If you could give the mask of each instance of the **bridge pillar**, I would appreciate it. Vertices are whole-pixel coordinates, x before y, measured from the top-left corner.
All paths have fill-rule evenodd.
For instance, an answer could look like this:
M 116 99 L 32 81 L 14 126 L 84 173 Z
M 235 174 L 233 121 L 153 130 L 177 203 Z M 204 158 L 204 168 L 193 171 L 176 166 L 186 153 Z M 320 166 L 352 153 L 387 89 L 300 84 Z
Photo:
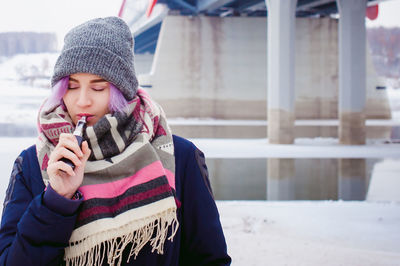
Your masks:
M 338 7 L 340 16 L 339 23 L 339 104 L 339 139 L 340 143 L 350 145 L 356 145 L 365 144 L 366 137 L 365 118 L 366 86 L 366 33 L 365 24 L 366 0 L 336 0 Z
M 295 116 L 294 111 L 295 107 L 294 103 L 295 97 L 294 85 L 295 75 L 295 45 L 295 13 L 297 0 L 290 0 L 286 1 L 276 0 L 265 0 L 268 10 L 268 31 L 267 72 L 268 79 L 267 83 L 268 91 L 268 138 L 270 143 L 285 144 L 291 144 L 294 140 L 294 124 Z

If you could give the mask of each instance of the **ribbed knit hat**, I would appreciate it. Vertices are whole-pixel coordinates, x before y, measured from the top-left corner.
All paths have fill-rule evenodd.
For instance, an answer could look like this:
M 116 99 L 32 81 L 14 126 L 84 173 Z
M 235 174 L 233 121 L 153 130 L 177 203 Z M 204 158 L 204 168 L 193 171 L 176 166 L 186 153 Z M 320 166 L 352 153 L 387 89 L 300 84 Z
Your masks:
M 91 73 L 102 77 L 116 86 L 128 101 L 134 98 L 136 94 L 138 83 L 135 72 L 133 53 L 134 42 L 132 34 L 127 24 L 121 19 L 117 17 L 107 17 L 90 20 L 74 28 L 68 32 L 64 39 L 64 45 L 60 55 L 57 60 L 51 82 L 52 87 L 58 81 L 64 77 L 76 73 Z

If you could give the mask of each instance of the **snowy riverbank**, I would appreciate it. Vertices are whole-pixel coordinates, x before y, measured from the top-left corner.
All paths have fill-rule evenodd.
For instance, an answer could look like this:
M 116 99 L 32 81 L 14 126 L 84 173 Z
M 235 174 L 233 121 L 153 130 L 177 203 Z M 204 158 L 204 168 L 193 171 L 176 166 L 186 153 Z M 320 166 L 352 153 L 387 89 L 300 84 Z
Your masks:
M 257 201 L 227 201 L 218 203 L 221 218 L 228 245 L 228 250 L 233 259 L 232 265 L 277 265 L 294 265 L 298 266 L 319 265 L 350 265 L 355 266 L 400 265 L 400 203 L 386 203 L 327 201 L 299 201 L 279 202 Z

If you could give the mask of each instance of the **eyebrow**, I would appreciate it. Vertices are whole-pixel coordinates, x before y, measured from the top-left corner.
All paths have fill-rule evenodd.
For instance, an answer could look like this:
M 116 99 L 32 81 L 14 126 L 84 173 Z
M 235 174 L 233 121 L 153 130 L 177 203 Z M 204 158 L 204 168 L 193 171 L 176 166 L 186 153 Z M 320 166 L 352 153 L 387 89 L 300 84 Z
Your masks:
M 90 83 L 96 83 L 105 82 L 109 82 L 104 79 L 93 79 L 95 80 L 91 80 Z M 69 80 L 72 81 L 79 83 L 79 81 L 75 79 L 70 77 Z

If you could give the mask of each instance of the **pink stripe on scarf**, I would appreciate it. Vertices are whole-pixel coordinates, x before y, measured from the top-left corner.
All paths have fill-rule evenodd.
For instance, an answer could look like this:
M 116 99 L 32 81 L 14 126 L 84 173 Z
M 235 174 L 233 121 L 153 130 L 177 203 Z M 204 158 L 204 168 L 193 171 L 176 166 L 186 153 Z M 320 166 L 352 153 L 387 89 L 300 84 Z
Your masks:
M 94 215 L 96 215 L 104 213 L 115 213 L 122 208 L 130 204 L 141 201 L 145 199 L 150 198 L 168 191 L 170 191 L 170 187 L 166 184 L 159 187 L 157 187 L 148 191 L 143 192 L 133 195 L 127 197 L 121 200 L 117 203 L 111 206 L 97 206 L 86 210 L 81 212 L 79 215 L 79 220 L 82 220 Z
M 135 174 L 117 181 L 106 183 L 100 184 L 86 185 L 79 188 L 79 191 L 84 195 L 84 199 L 87 200 L 94 198 L 111 198 L 116 197 L 123 194 L 128 189 L 132 187 L 149 181 L 161 176 L 166 175 L 168 182 L 171 187 L 175 189 L 174 175 L 170 170 L 164 169 L 160 161 L 156 161 L 140 170 Z

